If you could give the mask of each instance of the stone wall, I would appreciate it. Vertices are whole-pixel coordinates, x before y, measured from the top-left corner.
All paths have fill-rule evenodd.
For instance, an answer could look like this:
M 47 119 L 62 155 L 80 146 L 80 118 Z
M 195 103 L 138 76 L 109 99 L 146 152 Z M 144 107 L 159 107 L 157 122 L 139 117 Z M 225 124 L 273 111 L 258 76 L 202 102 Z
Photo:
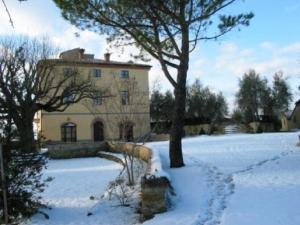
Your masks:
M 169 190 L 171 187 L 169 180 L 165 177 L 144 176 L 141 181 L 141 212 L 143 217 L 142 220 L 152 219 L 151 218 L 155 215 L 153 214 L 161 213 L 167 211 L 168 205 L 168 194 Z
M 249 123 L 249 125 L 251 129 L 251 131 L 255 133 L 264 132 L 274 132 L 275 130 L 274 124 L 273 123 L 261 122 L 253 122 Z
M 149 148 L 145 146 L 131 143 L 111 142 L 107 142 L 107 151 L 109 151 L 115 153 L 125 153 L 129 155 L 133 155 L 133 156 L 142 160 L 146 162 L 146 163 L 150 163 L 152 155 L 152 150 Z
M 53 159 L 66 159 L 70 158 L 87 157 L 95 157 L 99 156 L 97 155 L 99 151 L 104 151 L 108 148 L 107 147 L 105 142 L 79 142 L 69 143 L 58 142 L 54 143 L 49 143 L 44 145 L 43 147 L 47 148 L 49 157 Z

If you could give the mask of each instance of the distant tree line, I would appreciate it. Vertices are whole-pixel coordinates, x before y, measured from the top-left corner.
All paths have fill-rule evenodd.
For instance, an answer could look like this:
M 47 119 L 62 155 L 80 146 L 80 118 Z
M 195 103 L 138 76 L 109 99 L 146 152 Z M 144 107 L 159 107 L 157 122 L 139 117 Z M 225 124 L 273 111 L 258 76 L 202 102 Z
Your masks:
M 198 79 L 192 84 L 187 86 L 187 92 L 185 108 L 185 123 L 192 124 L 198 124 L 202 123 L 211 124 L 212 127 L 222 122 L 224 118 L 228 113 L 228 106 L 225 98 L 221 92 L 215 93 L 211 91 L 209 87 L 204 87 Z M 170 90 L 163 92 L 155 88 L 151 95 L 150 114 L 152 122 L 172 121 L 172 113 L 174 109 L 174 96 Z
M 284 77 L 282 72 L 278 72 L 274 74 L 272 84 L 270 87 L 266 78 L 262 77 L 254 70 L 248 70 L 239 81 L 239 89 L 236 95 L 236 99 L 237 107 L 233 113 L 233 118 L 237 121 L 247 123 L 255 121 L 278 122 L 281 114 L 287 111 L 292 100 L 292 95 L 291 90 Z

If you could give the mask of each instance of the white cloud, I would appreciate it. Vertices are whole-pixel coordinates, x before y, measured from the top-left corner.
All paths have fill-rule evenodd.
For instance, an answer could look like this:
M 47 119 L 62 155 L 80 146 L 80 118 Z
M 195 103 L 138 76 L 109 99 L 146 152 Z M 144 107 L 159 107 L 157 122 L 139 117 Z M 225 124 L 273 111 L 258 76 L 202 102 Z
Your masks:
M 264 42 L 256 49 L 243 49 L 232 43 L 228 44 L 221 48 L 219 55 L 215 62 L 215 68 L 218 72 L 219 70 L 230 72 L 230 73 L 239 77 L 243 75 L 246 71 L 250 69 L 255 69 L 259 73 L 265 76 L 269 74 L 274 74 L 277 70 L 282 70 L 289 75 L 294 75 L 300 66 L 297 62 L 297 56 L 300 52 L 300 42 L 290 44 L 285 46 L 275 47 L 276 45 L 268 42 Z
M 6 1 L 8 9 L 9 9 L 13 23 L 14 27 L 13 28 L 9 21 L 9 17 L 4 8 L 2 4 L 0 4 L 3 7 L 0 7 L 0 18 L 1 24 L 0 29 L 0 33 L 5 35 L 10 34 L 18 34 L 27 35 L 33 37 L 44 35 L 53 31 L 53 30 L 49 23 L 46 22 L 39 17 L 37 13 L 28 13 L 26 5 L 22 4 L 17 4 L 13 1 Z
M 273 43 L 266 41 L 264 43 L 263 41 L 260 45 L 261 48 L 267 50 L 273 50 L 275 47 L 274 43 Z
M 50 40 L 61 49 L 63 50 L 75 48 L 80 47 L 85 49 L 87 53 L 95 54 L 96 57 L 100 57 L 103 58 L 103 54 L 107 51 L 105 51 L 106 41 L 104 36 L 100 36 L 97 34 L 93 32 L 89 31 L 82 31 L 73 26 L 72 26 L 67 29 L 61 33 L 57 33 L 50 37 Z M 79 34 L 79 36 L 76 36 L 75 33 Z
M 268 42 L 264 42 L 252 48 L 244 48 L 234 43 L 226 43 L 219 48 L 216 54 L 203 59 L 202 58 L 198 66 L 197 57 L 195 56 L 191 61 L 189 74 L 195 74 L 201 67 L 201 81 L 204 85 L 208 85 L 217 91 L 222 91 L 228 100 L 231 110 L 233 107 L 235 94 L 238 90 L 238 78 L 241 78 L 244 73 L 251 69 L 255 69 L 257 72 L 271 81 L 275 72 L 279 71 L 283 71 L 285 77 L 289 78 L 288 81 L 294 92 L 295 92 L 297 86 L 300 82 L 300 42 L 291 43 L 286 45 L 280 45 L 276 43 Z M 297 100 L 298 96 L 294 98 Z

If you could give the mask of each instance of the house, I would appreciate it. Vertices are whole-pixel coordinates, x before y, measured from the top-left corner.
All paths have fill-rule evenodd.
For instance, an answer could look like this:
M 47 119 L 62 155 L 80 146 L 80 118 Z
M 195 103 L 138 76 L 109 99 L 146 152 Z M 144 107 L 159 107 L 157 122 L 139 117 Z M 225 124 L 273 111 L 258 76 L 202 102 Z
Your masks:
M 300 100 L 298 100 L 295 104 L 293 111 L 290 111 L 283 114 L 281 118 L 281 131 L 289 131 L 293 129 L 300 129 Z
M 150 131 L 150 112 L 149 91 L 148 72 L 152 66 L 141 64 L 136 64 L 132 62 L 119 62 L 110 60 L 110 54 L 106 53 L 103 59 L 97 59 L 91 54 L 84 54 L 85 49 L 77 48 L 60 53 L 59 59 L 49 59 L 47 60 L 55 62 L 55 70 L 58 76 L 63 76 L 73 69 L 76 69 L 82 77 L 91 79 L 100 92 L 92 99 L 83 99 L 79 103 L 71 104 L 64 112 L 51 112 L 41 111 L 37 113 L 35 121 L 39 134 L 43 136 L 46 140 L 56 142 L 96 141 L 111 140 L 117 140 L 124 136 L 128 140 L 132 140 L 144 135 Z

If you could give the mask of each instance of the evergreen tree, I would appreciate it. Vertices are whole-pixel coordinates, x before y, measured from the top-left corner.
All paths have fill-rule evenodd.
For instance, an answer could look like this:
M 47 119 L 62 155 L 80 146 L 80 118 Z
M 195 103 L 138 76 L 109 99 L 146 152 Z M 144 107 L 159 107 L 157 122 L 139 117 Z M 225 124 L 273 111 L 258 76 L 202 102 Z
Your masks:
M 260 77 L 261 76 L 254 71 L 256 70 L 251 70 L 247 73 L 245 73 L 243 77 L 239 81 L 239 90 L 237 94 L 236 93 L 237 103 L 239 108 L 244 115 L 245 122 L 248 123 L 254 121 L 258 121 L 260 116 L 264 110 L 265 104 L 270 100 L 269 95 L 270 92 L 267 86 L 267 80 Z
M 274 112 L 277 117 L 288 110 L 290 102 L 292 101 L 292 94 L 289 85 L 288 85 L 286 80 L 283 76 L 283 74 L 282 72 L 278 72 L 274 74 L 273 80 L 272 95 L 274 100 L 273 104 Z
M 20 142 L 16 141 L 20 135 L 9 114 L 1 114 L 1 127 L 2 133 L 0 143 L 3 148 L 3 159 L 5 175 L 5 182 L 7 197 L 8 218 L 10 223 L 17 224 L 26 217 L 30 217 L 34 213 L 40 212 L 47 218 L 49 217 L 39 209 L 46 207 L 41 201 L 40 193 L 43 192 L 47 184 L 51 179 L 51 177 L 46 178 L 42 178 L 42 171 L 45 167 L 47 160 L 46 156 L 35 151 L 30 153 L 22 151 L 22 145 Z M 3 205 L 3 197 L 1 189 L 0 202 L 1 208 Z M 3 211 L 0 210 L 1 217 L 3 217 Z M 0 182 L 0 187 L 3 187 L 2 180 Z
M 221 122 L 228 113 L 228 107 L 225 99 L 221 92 L 217 94 L 213 93 L 208 87 L 203 87 L 198 79 L 191 85 L 187 87 L 187 93 L 186 114 L 187 118 L 191 118 L 196 117 L 211 121 L 214 124 Z
M 290 103 L 292 99 L 292 95 L 289 87 L 281 72 L 276 73 L 273 78 L 273 86 L 269 87 L 266 79 L 259 76 L 254 70 L 247 72 L 239 82 L 239 90 L 236 96 L 239 109 L 243 115 L 244 122 L 248 123 L 254 121 L 260 120 L 262 117 L 266 118 L 270 121 L 273 121 L 278 123 L 279 117 L 283 112 L 287 111 Z
M 212 123 L 213 126 L 223 121 L 228 112 L 228 108 L 227 103 L 224 97 L 221 92 L 217 94 L 213 93 L 208 87 L 203 87 L 198 78 L 193 84 L 187 87 L 187 94 L 186 109 L 185 118 L 190 119 L 200 119 L 204 123 Z M 174 98 L 170 90 L 163 94 L 159 90 L 155 90 L 151 96 L 151 109 L 150 113 L 153 120 L 171 120 L 171 116 L 170 112 L 174 111 Z
M 151 93 L 150 108 L 150 115 L 152 120 L 157 121 L 163 120 L 164 121 L 171 121 L 172 119 L 172 114 L 169 112 L 172 112 L 174 109 L 174 98 L 173 94 L 169 90 L 164 93 L 162 93 L 158 90 L 154 90 L 152 94 Z

